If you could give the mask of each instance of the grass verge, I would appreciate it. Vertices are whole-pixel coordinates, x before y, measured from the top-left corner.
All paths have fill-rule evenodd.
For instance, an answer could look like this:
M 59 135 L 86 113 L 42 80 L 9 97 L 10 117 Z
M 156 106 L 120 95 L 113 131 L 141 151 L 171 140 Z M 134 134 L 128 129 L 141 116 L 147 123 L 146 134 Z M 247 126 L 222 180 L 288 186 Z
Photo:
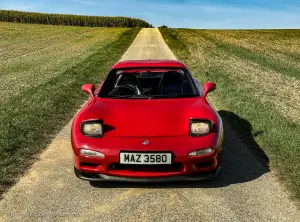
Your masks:
M 247 49 L 237 43 L 233 44 L 223 43 L 229 41 L 226 37 L 213 38 L 216 31 L 179 29 L 161 29 L 162 34 L 168 44 L 177 57 L 188 65 L 196 77 L 202 82 L 209 81 L 213 81 L 217 83 L 217 90 L 213 93 L 210 96 L 220 110 L 226 110 L 248 121 L 252 126 L 252 133 L 258 146 L 266 153 L 270 160 L 270 167 L 277 172 L 278 176 L 285 185 L 290 189 L 293 198 L 300 200 L 300 158 L 299 151 L 300 137 L 297 135 L 300 130 L 300 121 L 292 121 L 283 113 L 278 111 L 278 105 L 276 99 L 277 89 L 282 87 L 283 82 L 281 80 L 272 82 L 271 79 L 275 69 L 278 76 L 285 76 L 285 79 L 291 78 L 290 83 L 295 82 L 295 79 L 289 76 L 295 76 L 300 71 L 298 67 L 286 68 L 282 68 L 279 63 L 273 62 L 273 58 L 267 55 L 273 53 L 271 49 L 264 54 L 260 54 L 254 50 Z M 292 94 L 286 98 L 283 104 L 282 109 L 286 106 L 299 114 L 299 107 L 292 108 L 289 98 L 294 98 L 297 103 L 300 101 L 296 93 L 293 97 Z M 269 87 L 264 87 L 264 85 L 268 86 L 269 82 L 265 82 L 262 85 L 260 79 L 254 80 L 259 72 L 270 77 L 270 81 L 273 85 Z M 243 35 L 234 35 L 235 40 L 242 42 L 243 39 L 248 38 L 244 32 Z M 276 37 L 278 41 L 286 41 L 286 36 L 282 33 Z M 261 31 L 251 31 L 256 33 L 256 35 L 269 35 Z M 293 89 L 292 87 L 284 92 L 288 96 Z M 222 31 L 218 31 L 221 37 Z M 228 34 L 231 31 L 223 31 Z M 255 45 L 256 39 L 252 39 Z M 295 85 L 300 85 L 297 81 Z M 263 44 L 267 45 L 268 41 Z M 267 38 L 267 36 L 261 38 Z
M 108 29 L 88 30 L 91 32 L 97 31 L 96 36 L 97 40 L 84 49 L 86 52 L 70 59 L 66 56 L 64 60 L 57 64 L 57 70 L 55 75 L 51 72 L 48 77 L 46 69 L 35 78 L 35 73 L 30 70 L 37 67 L 33 66 L 23 75 L 28 75 L 29 81 L 24 80 L 27 84 L 20 89 L 15 85 L 17 93 L 10 93 L 9 88 L 2 88 L 1 93 L 3 98 L 0 110 L 0 121 L 1 125 L 0 130 L 0 193 L 16 182 L 17 178 L 33 163 L 38 153 L 53 139 L 55 135 L 73 116 L 78 108 L 86 98 L 86 95 L 80 91 L 81 85 L 85 83 L 99 83 L 112 64 L 117 61 L 130 45 L 133 41 L 140 29 L 134 28 L 132 29 Z M 1 85 L 6 84 L 5 80 L 9 81 L 23 71 L 13 64 L 22 66 L 24 61 L 18 61 L 19 55 L 14 55 L 16 58 L 1 61 L 2 66 L 0 68 L 4 69 L 9 66 L 14 68 L 6 69 L 12 72 L 2 73 Z M 39 61 L 40 50 L 30 54 L 31 58 L 28 62 Z M 64 51 L 64 42 L 61 42 L 61 47 L 57 47 L 58 52 Z M 78 28 L 71 28 L 71 36 L 73 31 L 78 32 L 83 32 Z M 42 42 L 37 34 L 36 44 L 40 44 Z M 42 66 L 47 66 L 48 61 L 43 59 L 45 63 L 37 64 Z M 33 44 L 35 42 L 29 32 L 28 37 Z M 53 59 L 49 54 L 49 60 L 60 60 L 59 56 Z M 65 69 L 66 62 L 73 64 Z M 84 37 L 81 36 L 76 39 L 77 42 Z M 30 31 L 30 25 L 24 25 Z M 63 36 L 67 31 L 62 31 L 60 32 Z M 46 46 L 41 50 L 48 50 Z M 32 29 L 37 28 L 33 24 Z M 68 41 L 73 37 L 69 36 Z M 70 53 L 68 57 L 73 57 Z M 53 32 L 57 33 L 56 28 Z M 68 48 L 65 48 L 68 54 Z M 86 32 L 83 36 L 87 36 Z

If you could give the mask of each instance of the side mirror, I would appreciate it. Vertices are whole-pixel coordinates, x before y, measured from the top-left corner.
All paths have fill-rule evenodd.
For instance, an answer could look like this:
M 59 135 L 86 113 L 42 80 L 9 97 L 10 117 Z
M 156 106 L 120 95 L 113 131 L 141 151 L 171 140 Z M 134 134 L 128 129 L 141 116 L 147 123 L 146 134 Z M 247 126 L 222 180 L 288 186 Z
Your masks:
M 86 92 L 90 94 L 91 98 L 95 98 L 94 94 L 95 88 L 96 87 L 92 84 L 84 84 L 82 87 L 82 91 Z
M 216 84 L 213 82 L 208 82 L 204 84 L 204 97 L 206 97 L 208 93 L 214 91 L 216 88 Z

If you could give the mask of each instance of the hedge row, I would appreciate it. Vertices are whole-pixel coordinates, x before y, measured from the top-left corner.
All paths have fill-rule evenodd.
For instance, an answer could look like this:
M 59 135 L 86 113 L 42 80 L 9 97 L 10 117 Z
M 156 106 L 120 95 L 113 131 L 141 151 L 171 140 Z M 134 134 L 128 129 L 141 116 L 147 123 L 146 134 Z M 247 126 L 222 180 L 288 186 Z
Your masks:
M 75 15 L 67 14 L 53 14 L 39 13 L 27 12 L 8 10 L 0 10 L 0 21 L 7 22 L 16 22 L 21 23 L 40 24 L 58 25 L 77 26 L 103 27 L 152 27 L 152 25 L 140 19 L 131 18 L 127 17 L 116 17 L 94 16 Z

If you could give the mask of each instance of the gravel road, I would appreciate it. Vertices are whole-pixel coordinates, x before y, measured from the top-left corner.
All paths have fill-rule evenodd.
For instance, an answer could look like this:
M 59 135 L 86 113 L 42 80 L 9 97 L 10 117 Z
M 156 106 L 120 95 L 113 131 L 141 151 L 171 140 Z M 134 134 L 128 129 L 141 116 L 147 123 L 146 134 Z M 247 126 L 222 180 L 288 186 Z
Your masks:
M 0 221 L 133 221 L 250 221 L 300 221 L 300 217 L 296 207 L 290 200 L 287 193 L 272 172 L 258 162 L 248 150 L 236 137 L 225 123 L 224 162 L 220 176 L 217 180 L 192 183 L 176 183 L 149 185 L 141 184 L 123 184 L 111 183 L 104 185 L 82 181 L 76 178 L 73 173 L 72 155 L 70 143 L 70 123 L 57 135 L 57 137 L 41 155 L 39 159 L 14 187 L 13 187 L 4 195 L 4 199 L 0 203 Z M 133 44 L 121 59 L 174 59 L 175 57 L 165 43 L 157 29 L 142 29 Z

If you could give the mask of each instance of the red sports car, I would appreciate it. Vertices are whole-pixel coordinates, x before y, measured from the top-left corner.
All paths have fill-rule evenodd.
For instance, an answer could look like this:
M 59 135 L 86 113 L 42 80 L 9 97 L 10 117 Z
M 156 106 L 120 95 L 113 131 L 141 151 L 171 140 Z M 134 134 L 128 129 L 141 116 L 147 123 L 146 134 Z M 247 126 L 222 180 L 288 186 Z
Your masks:
M 207 94 L 216 88 L 215 83 L 209 82 L 202 87 L 183 63 L 173 60 L 139 60 L 117 62 L 111 69 L 103 82 L 95 89 L 94 85 L 88 84 L 82 86 L 82 90 L 90 94 L 90 100 L 80 111 L 73 120 L 71 138 L 74 155 L 75 174 L 78 178 L 91 181 L 100 181 L 104 180 L 113 181 L 152 182 L 186 180 L 201 180 L 215 177 L 219 172 L 221 165 L 221 154 L 223 138 L 223 126 L 221 118 L 206 98 Z

